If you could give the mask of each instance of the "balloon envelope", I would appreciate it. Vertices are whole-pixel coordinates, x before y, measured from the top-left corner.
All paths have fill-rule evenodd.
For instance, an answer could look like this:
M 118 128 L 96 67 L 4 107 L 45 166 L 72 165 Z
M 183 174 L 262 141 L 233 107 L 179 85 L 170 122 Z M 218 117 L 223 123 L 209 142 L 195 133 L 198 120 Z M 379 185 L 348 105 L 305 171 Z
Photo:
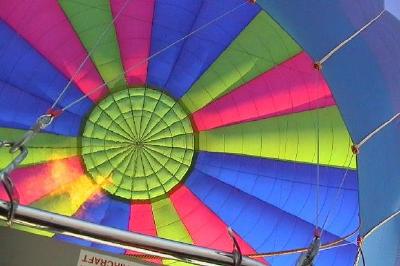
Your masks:
M 49 127 L 28 144 L 29 156 L 12 175 L 23 204 L 104 225 L 231 252 L 232 244 L 225 227 L 230 226 L 235 231 L 244 254 L 278 251 L 306 247 L 310 244 L 316 224 L 324 229 L 322 243 L 334 241 L 356 232 L 343 246 L 320 252 L 316 265 L 354 265 L 358 251 L 355 236 L 359 233 L 364 236 L 384 219 L 399 210 L 399 184 L 400 146 L 398 123 L 392 123 L 364 146 L 358 156 L 352 155 L 351 144 L 359 142 L 369 133 L 400 110 L 399 68 L 400 50 L 400 27 L 395 4 L 381 1 L 296 2 L 260 0 L 256 4 L 235 0 L 159 0 L 92 0 L 81 2 L 63 0 L 21 1 L 0 2 L 0 130 L 2 139 L 17 140 L 57 100 L 56 108 L 63 108 L 86 95 L 84 99 L 69 108 Z M 384 265 L 395 265 L 397 238 L 385 237 L 398 229 L 398 222 L 380 230 L 383 241 L 366 241 L 366 256 L 374 257 L 372 252 L 383 242 L 393 247 Z M 321 72 L 312 65 L 382 12 L 385 7 L 389 10 L 326 61 Z M 73 243 L 122 254 L 127 251 L 58 235 L 33 231 Z M 293 265 L 299 254 L 267 258 L 272 265 Z M 13 158 L 3 149 L 0 158 L 2 167 Z M 0 191 L 0 198 L 7 199 L 5 192 Z

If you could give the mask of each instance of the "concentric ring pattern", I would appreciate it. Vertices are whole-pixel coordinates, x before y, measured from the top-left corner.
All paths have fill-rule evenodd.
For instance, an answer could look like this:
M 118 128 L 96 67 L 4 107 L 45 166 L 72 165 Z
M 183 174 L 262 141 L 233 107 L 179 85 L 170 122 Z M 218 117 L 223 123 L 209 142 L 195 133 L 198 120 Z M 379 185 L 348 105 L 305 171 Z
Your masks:
M 386 11 L 374 24 L 335 53 L 319 72 L 312 64 L 382 11 L 382 0 L 358 2 L 358 0 L 314 1 L 297 0 L 295 5 L 284 1 L 258 0 L 256 4 L 246 0 L 35 0 L 0 1 L 0 139 L 18 140 L 37 118 L 48 111 L 70 79 L 71 83 L 55 108 L 60 110 L 83 96 L 87 97 L 61 114 L 54 123 L 30 142 L 28 157 L 12 175 L 22 204 L 103 225 L 231 252 L 232 244 L 225 228 L 229 226 L 235 231 L 243 253 L 269 252 L 308 247 L 316 225 L 321 227 L 326 219 L 322 243 L 334 241 L 359 229 L 361 216 L 361 230 L 369 229 L 394 210 L 387 202 L 398 202 L 398 193 L 382 193 L 400 185 L 382 185 L 376 177 L 383 162 L 398 170 L 398 138 L 394 126 L 381 136 L 393 141 L 390 146 L 382 139 L 356 157 L 350 147 L 391 116 L 398 99 L 398 63 L 393 55 L 400 54 L 399 41 L 392 33 L 400 27 L 397 19 Z M 354 239 L 347 239 L 345 245 L 320 252 L 316 265 L 354 266 L 358 248 Z M 121 254 L 130 252 L 55 234 L 33 231 L 73 243 Z M 281 266 L 295 265 L 298 254 L 259 259 L 264 263 Z M 362 212 L 370 196 L 383 207 L 374 214 Z M 0 149 L 0 167 L 8 164 L 11 158 L 7 151 Z M 7 199 L 6 193 L 0 187 L 0 199 Z M 172 264 L 169 260 L 155 260 L 159 263 Z
M 108 96 L 99 103 L 90 114 L 84 128 L 82 142 L 82 153 L 86 168 L 95 181 L 111 194 L 127 199 L 142 200 L 148 200 L 165 194 L 182 181 L 191 164 L 194 153 L 194 137 L 189 118 L 180 105 L 168 96 L 156 90 L 136 88 L 136 89 L 119 91 Z

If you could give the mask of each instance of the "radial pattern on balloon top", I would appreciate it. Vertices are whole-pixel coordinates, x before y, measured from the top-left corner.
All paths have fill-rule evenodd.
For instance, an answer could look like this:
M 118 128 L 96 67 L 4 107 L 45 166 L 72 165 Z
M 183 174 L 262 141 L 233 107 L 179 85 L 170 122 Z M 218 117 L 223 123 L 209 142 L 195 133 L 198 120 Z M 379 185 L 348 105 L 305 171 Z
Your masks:
M 126 199 L 141 200 L 148 200 L 165 194 L 182 181 L 190 167 L 194 153 L 194 136 L 190 120 L 184 109 L 170 97 L 156 90 L 145 88 L 135 88 L 117 92 L 109 95 L 96 106 L 88 117 L 84 128 L 82 140 L 82 156 L 87 170 L 91 177 L 107 191 L 112 194 Z

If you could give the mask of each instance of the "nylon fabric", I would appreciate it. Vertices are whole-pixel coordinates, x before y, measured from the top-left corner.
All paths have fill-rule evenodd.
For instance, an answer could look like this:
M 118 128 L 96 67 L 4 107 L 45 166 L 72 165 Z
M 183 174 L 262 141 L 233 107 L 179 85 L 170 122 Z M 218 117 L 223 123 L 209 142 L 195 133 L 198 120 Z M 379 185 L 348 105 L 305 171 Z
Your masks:
M 400 68 L 396 62 L 400 55 L 400 49 L 397 44 L 400 40 L 396 32 L 400 31 L 400 22 L 389 13 L 385 13 L 376 23 L 372 25 L 355 39 L 347 46 L 339 51 L 331 60 L 327 62 L 324 71 L 325 75 L 343 115 L 344 120 L 347 124 L 353 139 L 358 142 L 380 125 L 400 110 L 400 93 L 398 86 Z M 396 174 L 400 156 L 400 144 L 397 137 L 399 133 L 398 121 L 396 121 L 380 132 L 362 147 L 359 158 L 360 168 L 360 206 L 362 224 L 361 231 L 363 235 L 383 219 L 400 208 L 400 195 L 394 188 L 399 187 L 398 175 Z M 350 77 L 345 75 L 354 68 L 360 74 Z M 380 208 L 373 213 L 369 212 L 372 205 L 379 203 Z M 375 58 L 365 65 L 365 58 Z M 350 86 L 355 89 L 347 90 Z
M 151 60 L 149 68 L 148 84 L 155 87 L 162 89 L 177 99 L 181 97 L 223 51 L 236 36 L 240 33 L 259 11 L 258 6 L 249 4 L 245 6 L 238 11 L 216 22 L 213 27 L 208 27 L 198 32 L 190 38 L 172 47 L 165 52 Z M 177 0 L 165 0 L 156 2 L 153 25 L 152 38 L 151 54 L 153 54 L 228 11 L 245 1 L 240 0 L 224 0 L 220 1 L 204 0 L 200 1 L 196 0 L 181 1 Z
M 257 251 L 266 250 L 284 250 L 294 248 L 307 246 L 312 236 L 314 225 L 306 222 L 256 198 L 246 193 L 244 193 L 210 176 L 194 170 L 189 177 L 186 183 L 190 190 L 226 223 L 230 226 L 248 243 Z M 295 256 L 282 256 L 274 259 L 275 265 L 294 265 L 297 255 Z M 353 265 L 354 259 L 356 255 L 356 250 L 349 248 L 344 265 Z M 324 236 L 324 241 L 328 241 L 337 238 L 327 233 Z M 324 261 L 321 254 L 320 261 Z M 329 266 L 329 256 L 327 260 Z
M 299 53 L 301 49 L 296 43 L 266 12 L 260 12 L 243 30 L 232 42 L 190 89 L 182 98 L 182 102 L 189 110 L 193 112 L 244 84 L 292 57 Z
M 315 223 L 316 208 L 315 204 L 315 191 L 317 170 L 315 165 L 297 163 L 220 153 L 200 152 L 197 159 L 196 170 L 238 190 L 274 206 L 301 219 L 310 223 Z M 320 219 L 324 219 L 328 215 L 328 211 L 332 208 L 333 210 L 325 230 L 338 236 L 345 236 L 358 228 L 358 198 L 357 173 L 352 170 L 348 172 L 344 185 L 340 189 L 340 197 L 335 201 L 337 192 L 340 186 L 345 170 L 331 167 L 320 167 Z
M 199 131 L 209 130 L 214 128 L 273 117 L 320 108 L 328 107 L 336 104 L 326 83 L 320 73 L 309 66 L 313 64 L 308 55 L 303 52 L 296 56 L 270 70 L 215 101 L 193 114 L 193 119 L 196 126 Z
M 202 151 L 217 152 L 221 152 L 277 159 L 281 160 L 317 164 L 317 133 L 316 128 L 317 110 L 305 112 L 235 125 L 219 128 L 209 131 L 202 131 L 199 135 L 199 149 Z M 351 140 L 348 134 L 345 126 L 336 107 L 329 107 L 318 111 L 319 116 L 325 118 L 320 120 L 320 164 L 330 166 L 343 167 L 349 165 L 349 160 L 351 160 Z M 354 157 L 350 164 L 351 168 L 356 168 L 356 163 Z
M 122 74 L 124 70 L 121 61 L 119 47 L 116 38 L 116 33 L 114 27 L 112 13 L 109 1 L 105 0 L 90 0 L 80 1 L 58 0 L 58 2 L 66 14 L 79 38 L 88 52 L 92 51 L 91 58 L 102 78 L 111 91 L 117 91 L 126 88 L 126 82 Z M 122 79 L 113 80 L 120 77 Z
M 45 0 L 37 1 L 21 0 L 19 1 L 1 1 L 0 6 L 0 18 L 16 31 L 20 36 L 28 42 L 30 46 L 42 55 L 68 79 L 75 75 L 74 81 L 75 85 L 84 93 L 89 92 L 93 87 L 97 87 L 103 82 L 92 61 L 89 59 L 79 73 L 75 74 L 76 70 L 87 55 L 87 53 L 73 29 L 63 11 L 57 2 L 53 0 Z M 89 96 L 92 101 L 99 101 L 108 91 L 107 87 Z

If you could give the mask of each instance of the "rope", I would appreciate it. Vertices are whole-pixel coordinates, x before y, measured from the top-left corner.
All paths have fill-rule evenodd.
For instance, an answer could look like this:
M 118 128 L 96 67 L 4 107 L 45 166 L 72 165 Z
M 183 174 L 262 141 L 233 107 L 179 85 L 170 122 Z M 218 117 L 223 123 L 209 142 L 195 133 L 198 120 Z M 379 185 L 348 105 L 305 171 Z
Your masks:
M 125 9 L 131 0 L 126 0 L 124 4 L 113 19 L 112 20 L 107 26 L 106 28 L 99 37 L 92 48 L 88 53 L 75 72 L 61 92 L 51 107 L 51 109 L 55 108 L 55 107 L 61 99 L 63 95 L 64 95 L 71 84 L 76 77 L 82 69 L 83 67 L 94 52 L 98 47 L 100 44 L 100 42 L 109 31 L 114 23 L 122 13 Z
M 366 264 L 364 254 L 361 247 L 359 249 L 359 253 L 361 254 L 362 262 L 363 262 L 363 266 L 367 265 Z
M 364 239 L 368 237 L 378 229 L 390 221 L 395 218 L 399 215 L 400 215 L 400 210 L 398 210 L 398 211 L 394 213 L 385 219 L 383 220 L 374 227 L 369 231 L 365 234 Z
M 367 142 L 384 128 L 400 117 L 400 112 L 399 112 L 392 117 L 370 133 L 363 139 L 357 144 L 353 146 L 353 152 L 358 154 L 361 147 L 363 145 Z
M 106 86 L 110 83 L 117 81 L 123 78 L 126 73 L 131 71 L 145 63 L 179 43 L 214 23 L 226 16 L 234 12 L 245 5 L 250 3 L 247 0 L 242 3 L 228 11 L 205 24 L 181 38 L 172 43 L 160 50 L 148 57 L 136 64 L 130 67 L 126 70 L 121 73 L 115 78 L 107 82 L 105 82 L 99 86 L 90 91 L 84 95 L 63 108 L 62 111 L 66 110 L 77 104 Z
M 323 64 L 332 56 L 339 50 L 342 48 L 366 29 L 381 17 L 385 10 L 383 10 L 374 18 L 366 24 L 360 29 L 353 34 L 342 42 L 337 46 L 333 49 L 320 60 L 315 63 L 316 68 L 321 69 Z
M 278 256 L 294 254 L 302 253 L 308 251 L 308 247 L 304 248 L 300 248 L 274 252 L 258 253 L 248 254 L 242 255 L 247 257 L 256 259 L 257 258 L 263 258 L 267 257 Z M 342 242 L 358 233 L 359 227 L 358 228 L 354 230 L 354 231 L 343 237 L 334 241 L 326 243 L 327 244 L 322 244 L 320 250 L 325 250 L 339 247 L 351 244 L 354 244 L 350 242 L 348 243 L 341 244 Z
M 320 133 L 319 114 L 319 107 L 317 110 L 317 175 L 316 180 L 317 178 L 316 189 L 316 217 L 315 230 L 318 230 L 319 222 L 319 209 L 320 209 L 319 205 L 320 201 L 320 152 L 319 154 L 320 148 Z
M 354 157 L 354 155 L 353 153 L 346 168 L 345 172 L 343 176 L 340 184 L 338 188 L 333 202 L 335 203 L 338 199 L 340 193 L 346 179 L 348 172 L 350 168 L 350 165 Z M 320 234 L 322 238 L 322 235 L 328 220 L 332 212 L 333 208 L 330 208 L 328 213 L 321 228 L 321 232 Z

